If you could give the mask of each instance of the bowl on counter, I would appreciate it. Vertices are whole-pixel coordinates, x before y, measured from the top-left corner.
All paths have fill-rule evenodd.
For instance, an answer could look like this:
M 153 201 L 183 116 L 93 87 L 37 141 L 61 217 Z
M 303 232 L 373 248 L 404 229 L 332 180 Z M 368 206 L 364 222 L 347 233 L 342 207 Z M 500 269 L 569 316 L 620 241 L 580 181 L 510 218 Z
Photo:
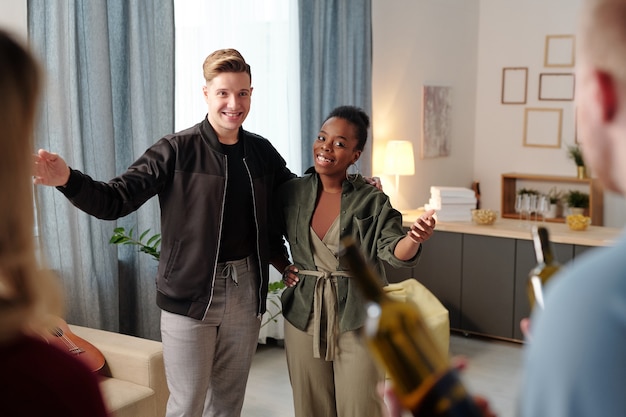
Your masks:
M 591 222 L 591 218 L 580 214 L 570 215 L 566 216 L 566 222 L 570 230 L 577 231 L 583 231 L 587 229 Z
M 498 216 L 498 212 L 488 209 L 474 209 L 470 211 L 472 216 L 472 221 L 478 225 L 492 225 L 496 220 Z

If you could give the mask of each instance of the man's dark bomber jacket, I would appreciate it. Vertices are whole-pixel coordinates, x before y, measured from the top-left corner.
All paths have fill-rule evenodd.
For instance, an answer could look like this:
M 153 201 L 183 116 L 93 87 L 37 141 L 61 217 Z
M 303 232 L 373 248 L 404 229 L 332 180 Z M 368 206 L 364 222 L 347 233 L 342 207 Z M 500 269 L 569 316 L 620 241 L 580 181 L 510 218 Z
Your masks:
M 202 320 L 211 302 L 219 247 L 225 194 L 227 157 L 221 152 L 216 133 L 206 119 L 202 122 L 181 132 L 165 136 L 152 146 L 121 175 L 107 182 L 96 181 L 72 168 L 67 186 L 58 188 L 76 207 L 100 219 L 113 220 L 133 212 L 154 195 L 158 194 L 161 211 L 161 252 L 157 275 L 157 305 L 164 310 Z M 260 266 L 261 284 L 259 291 L 259 314 L 264 313 L 269 271 L 269 259 L 284 250 L 281 236 L 274 234 L 270 222 L 273 192 L 281 184 L 294 176 L 287 168 L 284 160 L 268 140 L 240 128 L 239 138 L 244 144 L 244 161 L 252 183 L 257 242 L 256 247 Z

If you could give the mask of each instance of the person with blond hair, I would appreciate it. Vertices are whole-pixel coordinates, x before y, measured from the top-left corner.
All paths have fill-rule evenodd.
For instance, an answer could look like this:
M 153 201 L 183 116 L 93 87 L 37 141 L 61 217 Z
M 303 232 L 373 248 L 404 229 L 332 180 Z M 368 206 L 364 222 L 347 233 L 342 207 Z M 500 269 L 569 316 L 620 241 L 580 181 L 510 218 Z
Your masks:
M 105 406 L 96 378 L 87 367 L 67 353 L 47 343 L 45 336 L 56 324 L 54 319 L 63 313 L 61 288 L 53 276 L 40 265 L 35 251 L 32 180 L 33 129 L 36 109 L 42 82 L 39 66 L 29 51 L 5 31 L 0 31 L 0 124 L 0 144 L 4 160 L 0 167 L 0 179 L 4 185 L 0 189 L 0 263 L 0 415 L 16 417 L 23 416 L 33 417 L 53 415 L 61 415 L 69 417 L 106 416 Z
M 158 196 L 161 209 L 161 254 L 156 278 L 157 304 L 161 310 L 161 332 L 167 381 L 170 392 L 166 416 L 239 416 L 241 411 L 250 367 L 257 345 L 262 315 L 265 311 L 270 259 L 285 250 L 280 235 L 272 235 L 270 207 L 276 187 L 294 176 L 287 168 L 285 161 L 267 139 L 244 130 L 242 125 L 250 109 L 252 92 L 250 67 L 239 52 L 233 49 L 222 49 L 209 54 L 203 65 L 205 84 L 202 89 L 208 112 L 201 122 L 185 130 L 165 136 L 153 145 L 122 174 L 108 182 L 96 181 L 79 171 L 71 168 L 56 154 L 40 149 L 36 158 L 35 184 L 55 186 L 78 208 L 101 219 L 117 219 L 137 209 L 152 196 Z
M 531 317 L 531 336 L 525 355 L 521 393 L 519 404 L 521 417 L 565 417 L 616 416 L 625 415 L 626 404 L 626 299 L 626 235 L 609 246 L 589 251 L 554 276 L 546 287 L 544 310 L 535 309 Z M 583 0 L 577 37 L 576 100 L 578 119 L 579 138 L 585 161 L 606 189 L 626 197 L 626 0 Z

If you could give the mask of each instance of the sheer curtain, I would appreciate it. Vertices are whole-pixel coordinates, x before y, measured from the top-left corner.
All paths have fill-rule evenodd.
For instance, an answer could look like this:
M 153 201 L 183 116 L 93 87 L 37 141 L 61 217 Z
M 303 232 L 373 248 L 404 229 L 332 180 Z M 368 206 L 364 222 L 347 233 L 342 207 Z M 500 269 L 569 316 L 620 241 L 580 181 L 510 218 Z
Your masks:
M 72 167 L 82 170 L 94 178 L 105 181 L 124 171 L 128 165 L 156 140 L 173 130 L 174 12 L 172 0 L 157 0 L 129 2 L 125 0 L 95 0 L 76 2 L 28 0 L 29 42 L 43 65 L 47 82 L 36 133 L 37 146 L 59 153 Z M 63 279 L 67 302 L 67 319 L 72 323 L 159 339 L 159 312 L 155 302 L 156 262 L 130 247 L 118 247 L 108 243 L 114 228 L 119 225 L 143 230 L 159 226 L 158 206 L 155 198 L 132 214 L 116 222 L 101 221 L 76 209 L 56 189 L 40 186 L 36 188 L 39 234 L 46 263 Z
M 286 0 L 238 0 L 233 2 L 212 0 L 175 0 L 176 61 L 175 94 L 175 130 L 181 130 L 199 122 L 206 115 L 207 107 L 202 95 L 203 78 L 202 67 L 205 57 L 215 50 L 223 48 L 236 48 L 251 66 L 253 91 L 251 111 L 244 125 L 244 129 L 258 134 L 270 140 L 287 162 L 289 168 L 297 174 L 301 174 L 300 157 L 301 151 L 298 23 L 297 2 Z
M 303 150 L 302 161 L 305 171 L 311 164 L 310 149 L 324 117 L 335 107 L 341 105 L 355 105 L 364 109 L 371 116 L 372 31 L 371 24 L 371 0 L 298 0 L 299 7 L 302 107 L 302 146 Z M 372 143 L 371 136 L 358 163 L 361 173 L 367 176 L 371 175 L 371 155 Z

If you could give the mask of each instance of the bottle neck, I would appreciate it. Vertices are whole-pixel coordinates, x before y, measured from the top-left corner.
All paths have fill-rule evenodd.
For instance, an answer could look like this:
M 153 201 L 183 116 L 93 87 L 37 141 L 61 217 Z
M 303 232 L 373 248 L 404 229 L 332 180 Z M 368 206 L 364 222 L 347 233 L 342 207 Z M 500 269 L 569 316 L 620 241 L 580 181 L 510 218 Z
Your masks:
M 546 227 L 533 227 L 532 233 L 537 263 L 540 264 L 550 264 L 555 263 L 556 259 L 553 252 L 551 243 L 549 239 L 549 233 Z
M 351 238 L 347 237 L 342 240 L 343 248 L 339 256 L 345 259 L 348 264 L 352 278 L 350 279 L 356 279 L 360 282 L 358 284 L 365 298 L 376 303 L 380 303 L 387 299 L 381 284 L 372 271 L 364 257 L 360 249 Z

